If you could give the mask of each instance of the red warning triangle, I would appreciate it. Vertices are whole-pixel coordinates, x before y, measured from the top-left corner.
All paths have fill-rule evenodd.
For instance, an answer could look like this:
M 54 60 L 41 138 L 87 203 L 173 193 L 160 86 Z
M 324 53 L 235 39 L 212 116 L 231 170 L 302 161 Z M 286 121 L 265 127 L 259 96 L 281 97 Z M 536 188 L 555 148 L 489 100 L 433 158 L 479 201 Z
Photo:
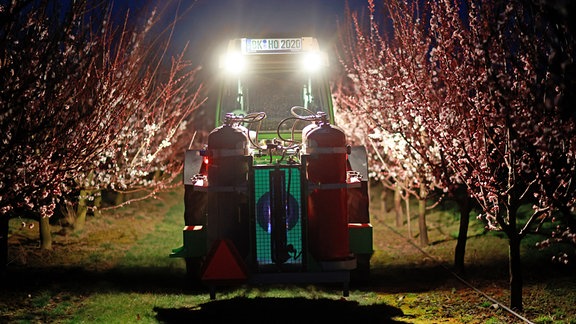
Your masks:
M 214 243 L 210 252 L 207 257 L 207 261 L 202 276 L 202 280 L 219 281 L 241 281 L 247 279 L 247 268 L 232 242 L 228 240 L 219 240 Z

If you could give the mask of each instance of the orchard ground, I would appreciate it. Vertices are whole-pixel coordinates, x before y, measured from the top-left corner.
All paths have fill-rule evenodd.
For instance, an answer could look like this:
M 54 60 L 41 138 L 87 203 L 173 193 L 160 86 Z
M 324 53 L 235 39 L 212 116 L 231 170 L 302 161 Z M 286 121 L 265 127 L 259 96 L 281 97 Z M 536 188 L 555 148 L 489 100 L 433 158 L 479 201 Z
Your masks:
M 84 232 L 76 233 L 55 223 L 52 228 L 54 242 L 52 251 L 39 250 L 37 223 L 24 219 L 11 219 L 8 269 L 0 293 L 0 323 L 93 323 L 104 322 L 173 323 L 209 320 L 214 323 L 243 320 L 257 323 L 328 322 L 358 321 L 364 323 L 523 323 L 521 319 L 504 310 L 509 300 L 508 284 L 507 239 L 498 233 L 486 233 L 480 223 L 471 220 L 466 255 L 467 272 L 457 278 L 451 269 L 458 225 L 458 212 L 450 207 L 433 209 L 428 216 L 430 246 L 418 248 L 416 219 L 411 220 L 413 240 L 409 240 L 407 223 L 397 229 L 392 211 L 386 211 L 375 197 L 379 197 L 378 188 L 372 188 L 371 214 L 374 233 L 374 252 L 369 279 L 352 281 L 349 297 L 343 297 L 341 287 L 332 285 L 272 285 L 254 286 L 242 285 L 218 288 L 216 300 L 210 300 L 207 288 L 190 285 L 186 278 L 184 260 L 168 258 L 171 249 L 181 246 L 183 219 L 183 194 L 182 190 L 161 194 L 157 200 L 150 200 L 103 212 L 101 216 L 89 218 Z M 524 281 L 522 317 L 534 323 L 576 323 L 576 276 L 573 265 L 559 266 L 550 262 L 550 252 L 537 250 L 534 246 L 536 239 L 524 240 L 523 253 Z

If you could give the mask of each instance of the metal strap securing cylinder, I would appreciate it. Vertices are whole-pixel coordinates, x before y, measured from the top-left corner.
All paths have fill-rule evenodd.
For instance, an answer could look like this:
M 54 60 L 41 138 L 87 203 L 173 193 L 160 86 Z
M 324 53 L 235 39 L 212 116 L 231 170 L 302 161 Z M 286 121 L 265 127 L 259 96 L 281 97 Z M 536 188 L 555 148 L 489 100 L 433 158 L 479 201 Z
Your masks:
M 305 151 L 306 151 L 307 154 L 347 154 L 348 152 L 347 148 L 345 147 L 306 147 Z
M 315 183 L 309 182 L 308 187 L 309 190 L 329 190 L 340 189 L 347 188 L 345 189 L 353 188 L 357 188 L 361 187 L 360 183 L 359 182 L 355 183 Z
M 236 149 L 211 149 L 207 151 L 207 155 L 213 157 L 225 157 L 240 156 L 247 155 L 247 154 L 244 148 L 240 148 Z

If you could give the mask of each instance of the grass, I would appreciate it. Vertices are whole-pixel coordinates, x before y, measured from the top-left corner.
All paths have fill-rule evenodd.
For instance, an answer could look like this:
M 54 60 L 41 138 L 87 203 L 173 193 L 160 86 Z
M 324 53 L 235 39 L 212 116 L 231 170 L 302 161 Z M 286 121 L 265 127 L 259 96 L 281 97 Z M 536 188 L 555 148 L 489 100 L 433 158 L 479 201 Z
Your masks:
M 396 229 L 392 213 L 384 212 L 374 202 L 371 207 L 375 251 L 372 261 L 372 273 L 369 282 L 352 284 L 349 297 L 343 299 L 341 287 L 331 285 L 241 285 L 218 288 L 217 300 L 210 300 L 207 289 L 191 286 L 186 279 L 184 261 L 167 257 L 171 250 L 181 245 L 183 217 L 182 191 L 161 194 L 160 200 L 141 202 L 88 219 L 85 231 L 81 233 L 68 232 L 54 224 L 54 251 L 42 251 L 38 249 L 36 229 L 20 228 L 20 220 L 11 220 L 10 261 L 5 288 L 0 293 L 0 323 L 130 323 L 227 322 L 244 320 L 259 323 L 309 322 L 418 323 L 519 323 L 517 319 L 492 301 L 456 279 L 450 271 L 459 217 L 452 209 L 436 210 L 428 215 L 430 245 L 420 249 L 433 257 L 424 255 L 414 243 L 418 238 L 407 239 L 407 226 Z M 522 253 L 535 261 L 527 261 L 524 294 L 525 316 L 535 323 L 576 323 L 576 285 L 573 273 L 551 267 L 541 267 L 548 260 L 531 247 L 534 242 L 526 240 Z M 508 300 L 506 239 L 498 235 L 484 234 L 482 225 L 474 220 L 470 226 L 466 260 L 468 271 L 464 279 L 489 296 L 505 305 Z M 412 234 L 417 235 L 416 222 L 414 218 Z M 539 273 L 548 270 L 552 276 Z

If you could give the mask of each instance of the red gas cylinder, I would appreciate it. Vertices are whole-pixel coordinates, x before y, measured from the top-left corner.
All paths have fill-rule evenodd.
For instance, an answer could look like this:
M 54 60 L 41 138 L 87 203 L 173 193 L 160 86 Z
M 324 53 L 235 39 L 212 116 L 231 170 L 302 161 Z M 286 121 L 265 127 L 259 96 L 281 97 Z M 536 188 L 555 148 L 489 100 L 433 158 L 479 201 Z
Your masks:
M 303 129 L 304 154 L 308 155 L 306 159 L 306 174 L 310 183 L 315 186 L 310 192 L 308 200 L 308 233 L 310 251 L 316 260 L 320 261 L 341 260 L 346 259 L 350 256 L 349 243 L 346 183 L 347 160 L 346 139 L 344 132 L 338 127 L 325 122 L 321 122 L 309 125 Z
M 247 131 L 244 127 L 235 125 L 225 124 L 213 130 L 209 135 L 206 153 L 209 160 L 207 167 L 208 181 L 211 186 L 233 186 L 246 181 L 246 177 L 248 170 L 248 165 L 245 156 L 249 156 Z
M 208 192 L 207 225 L 208 244 L 210 245 L 219 240 L 230 240 L 244 258 L 248 253 L 249 246 L 247 207 L 247 192 L 242 192 L 242 188 L 247 188 L 247 177 L 249 166 L 248 136 L 245 127 L 227 123 L 215 129 L 209 134 L 206 155 L 208 159 L 207 168 Z

